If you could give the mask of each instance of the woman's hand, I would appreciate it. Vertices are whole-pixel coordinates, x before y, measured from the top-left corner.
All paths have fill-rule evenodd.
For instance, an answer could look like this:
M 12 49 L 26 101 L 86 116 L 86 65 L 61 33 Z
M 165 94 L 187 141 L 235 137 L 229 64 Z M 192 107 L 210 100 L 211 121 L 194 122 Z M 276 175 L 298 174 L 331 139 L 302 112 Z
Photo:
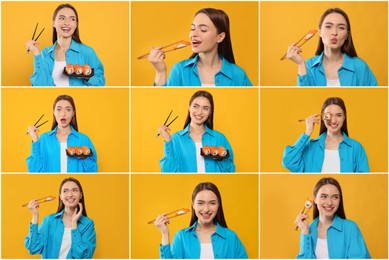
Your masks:
M 148 57 L 148 59 L 156 70 L 155 83 L 155 84 L 159 86 L 165 84 L 166 82 L 167 67 L 165 61 L 164 63 L 165 55 L 165 54 L 161 47 L 157 47 L 157 48 L 152 47 Z
M 162 245 L 166 245 L 170 243 L 169 230 L 167 225 L 171 223 L 170 222 L 166 215 L 167 214 L 162 214 L 158 216 L 154 222 L 154 225 L 158 228 L 162 235 L 161 243 Z
M 28 126 L 27 132 L 32 138 L 33 142 L 37 142 L 39 138 L 38 132 L 39 134 L 39 128 L 38 128 L 35 126 Z
M 35 56 L 39 55 L 40 54 L 40 50 L 38 46 L 39 43 L 37 41 L 33 40 L 29 40 L 26 42 L 27 50 L 33 52 Z
M 308 215 L 300 213 L 296 218 L 295 222 L 294 222 L 301 230 L 303 234 L 309 234 L 309 224 L 307 220 L 309 217 Z
M 167 143 L 168 142 L 171 140 L 171 136 L 169 132 L 170 130 L 171 129 L 164 125 L 160 127 L 159 126 L 158 132 L 164 139 Z
M 319 114 L 313 114 L 315 115 L 308 116 L 305 120 L 306 125 L 306 129 L 305 133 L 310 137 L 314 129 L 314 125 L 320 123 L 320 119 L 318 117 Z
M 72 216 L 72 227 L 73 229 L 77 228 L 77 224 L 79 219 L 80 219 L 81 215 L 82 215 L 83 207 L 82 203 L 78 203 L 79 209 L 80 210 L 75 209 Z
M 39 203 L 35 198 L 28 203 L 27 208 L 31 211 L 32 215 L 32 219 L 31 223 L 33 224 L 37 224 L 38 223 L 39 211 L 38 213 Z
M 294 44 L 288 47 L 287 54 L 287 58 L 289 59 L 298 65 L 298 74 L 301 76 L 305 75 L 307 72 L 305 61 L 303 57 L 301 55 L 302 49 Z

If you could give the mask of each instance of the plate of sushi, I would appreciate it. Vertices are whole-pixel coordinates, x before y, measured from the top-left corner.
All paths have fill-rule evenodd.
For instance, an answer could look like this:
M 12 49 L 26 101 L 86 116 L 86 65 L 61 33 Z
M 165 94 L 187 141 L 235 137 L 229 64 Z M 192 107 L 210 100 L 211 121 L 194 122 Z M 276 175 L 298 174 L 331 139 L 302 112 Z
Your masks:
M 63 74 L 68 76 L 71 77 L 76 77 L 82 79 L 88 79 L 94 76 L 94 69 L 92 68 L 87 64 L 82 65 L 82 66 L 78 64 L 68 64 L 64 69 Z
M 222 146 L 217 146 L 219 147 L 213 146 L 204 145 L 201 149 L 200 152 L 201 156 L 202 156 L 205 158 L 210 158 L 215 159 L 221 161 L 221 160 L 226 159 L 230 157 L 229 151 Z
M 70 157 L 79 158 L 77 159 L 82 159 L 82 160 L 93 155 L 93 153 L 91 149 L 86 146 L 78 147 L 80 146 L 69 146 L 66 150 L 67 155 Z

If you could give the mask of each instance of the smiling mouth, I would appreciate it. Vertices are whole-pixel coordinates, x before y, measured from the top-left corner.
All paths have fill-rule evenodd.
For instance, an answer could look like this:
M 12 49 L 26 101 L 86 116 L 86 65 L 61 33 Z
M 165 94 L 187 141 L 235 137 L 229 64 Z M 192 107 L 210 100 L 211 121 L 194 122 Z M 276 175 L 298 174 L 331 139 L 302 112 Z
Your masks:
M 62 27 L 64 28 L 61 28 L 63 32 L 68 33 L 71 31 L 71 28 L 67 27 Z

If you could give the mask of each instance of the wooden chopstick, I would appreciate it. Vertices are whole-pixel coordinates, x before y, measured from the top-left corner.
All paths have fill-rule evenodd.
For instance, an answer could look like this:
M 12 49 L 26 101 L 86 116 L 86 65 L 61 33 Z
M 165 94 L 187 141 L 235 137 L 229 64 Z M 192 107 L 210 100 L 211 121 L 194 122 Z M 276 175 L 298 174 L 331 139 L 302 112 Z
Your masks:
M 38 23 L 37 23 L 33 33 L 32 40 L 36 41 L 38 40 L 40 36 L 43 32 L 45 29 L 44 27 L 35 39 L 34 39 L 38 25 Z M 28 54 L 30 51 L 31 50 L 27 50 L 26 54 Z
M 182 40 L 175 42 L 164 46 L 160 48 L 162 49 L 161 50 L 165 49 L 166 48 L 179 43 L 183 41 L 184 40 Z M 137 59 L 142 59 L 147 57 L 150 53 L 151 52 L 144 54 L 138 57 Z M 176 50 L 176 47 L 175 49 L 167 50 L 166 49 L 165 53 L 168 52 Z
M 47 196 L 39 199 L 36 199 L 37 202 L 42 203 L 48 202 L 54 199 L 55 199 L 55 197 L 50 195 L 51 196 Z M 26 207 L 29 203 L 26 203 L 22 205 L 22 207 Z M 50 197 L 53 197 L 53 199 L 49 200 L 45 200 Z
M 181 210 L 183 209 L 181 208 L 179 209 L 169 213 L 165 214 L 164 215 L 168 216 L 174 213 L 176 213 Z M 167 218 L 169 219 L 179 216 L 184 215 L 182 214 L 178 215 L 174 215 Z M 156 219 L 154 219 L 152 220 L 147 222 L 147 224 L 152 224 L 154 223 Z M 188 212 L 183 213 L 185 214 Z
M 169 118 L 170 118 L 170 114 L 171 115 L 173 110 L 172 109 L 165 121 L 163 125 L 166 125 L 166 126 L 169 127 L 178 117 L 177 115 L 168 125 L 167 123 L 167 126 L 166 124 Z M 160 136 L 160 134 L 159 132 L 156 136 L 156 138 Z
M 306 40 L 300 45 L 298 45 L 307 35 L 311 33 L 311 31 L 310 31 L 301 38 L 294 44 L 292 45 L 299 47 L 300 47 L 306 43 L 311 37 L 307 40 Z M 287 55 L 287 53 L 285 53 L 280 60 L 281 60 L 281 61 L 285 59 Z

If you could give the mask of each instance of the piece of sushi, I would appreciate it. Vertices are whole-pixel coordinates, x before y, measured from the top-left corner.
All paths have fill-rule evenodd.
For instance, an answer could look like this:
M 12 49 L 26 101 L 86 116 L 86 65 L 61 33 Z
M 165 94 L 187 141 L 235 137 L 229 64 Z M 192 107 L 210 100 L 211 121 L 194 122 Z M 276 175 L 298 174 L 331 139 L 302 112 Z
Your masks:
M 68 154 L 70 155 L 74 155 L 76 152 L 74 148 L 75 147 L 69 146 L 67 149 Z
M 87 146 L 82 146 L 82 154 L 85 155 L 89 155 L 91 151 Z
M 83 69 L 79 64 L 75 64 L 74 67 L 74 72 L 76 75 L 80 75 L 83 74 Z
M 74 147 L 75 151 L 75 154 L 78 155 L 82 155 L 83 153 L 82 147 L 81 149 L 79 146 L 75 146 L 77 147 Z
M 203 155 L 204 154 L 205 155 L 209 155 L 211 152 L 210 147 L 206 145 L 202 148 Z
M 88 64 L 84 64 L 82 67 L 83 71 L 83 74 L 87 76 L 91 74 L 92 73 L 92 69 L 91 68 Z
M 328 113 L 324 113 L 323 116 L 323 120 L 330 120 L 331 118 L 331 114 L 327 112 Z
M 227 155 L 227 151 L 223 146 L 219 146 L 218 148 L 218 152 L 219 156 L 223 157 Z
M 210 146 L 211 155 L 213 156 L 217 156 L 219 153 L 218 148 L 214 146 Z
M 67 74 L 73 74 L 74 72 L 74 66 L 72 64 L 68 64 L 65 69 Z

